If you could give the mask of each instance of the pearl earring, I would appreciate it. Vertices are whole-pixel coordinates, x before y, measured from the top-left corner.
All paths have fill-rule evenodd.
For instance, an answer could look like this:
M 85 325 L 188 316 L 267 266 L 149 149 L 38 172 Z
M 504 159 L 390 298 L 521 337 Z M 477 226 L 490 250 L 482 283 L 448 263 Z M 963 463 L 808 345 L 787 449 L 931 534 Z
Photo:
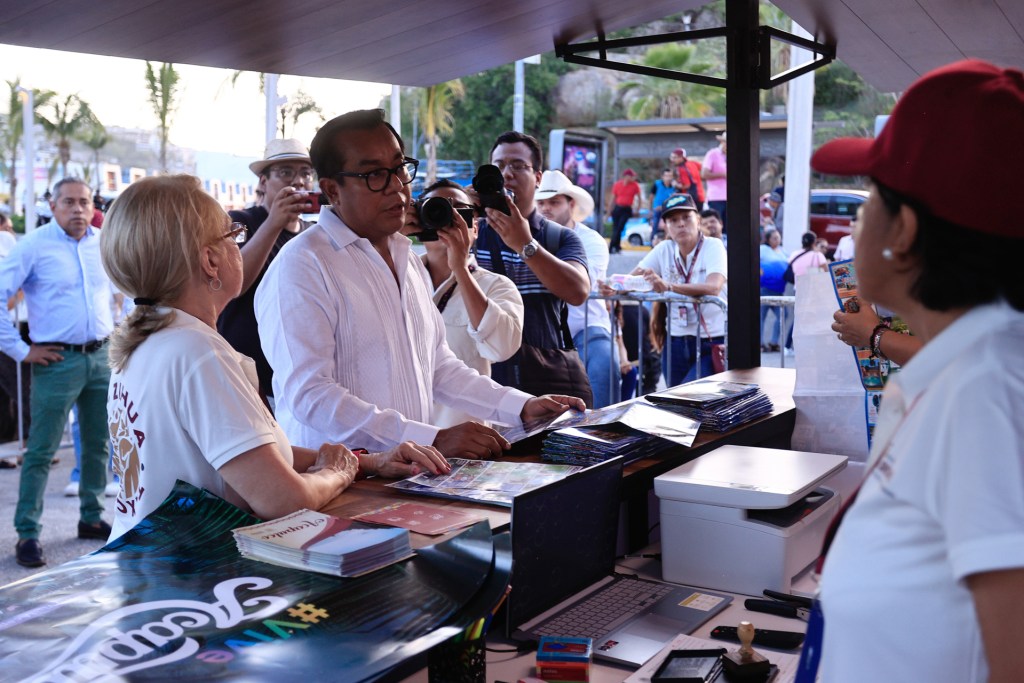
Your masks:
M 881 254 L 882 258 L 888 261 L 892 261 L 894 257 L 894 254 L 891 248 L 886 247 L 882 250 Z

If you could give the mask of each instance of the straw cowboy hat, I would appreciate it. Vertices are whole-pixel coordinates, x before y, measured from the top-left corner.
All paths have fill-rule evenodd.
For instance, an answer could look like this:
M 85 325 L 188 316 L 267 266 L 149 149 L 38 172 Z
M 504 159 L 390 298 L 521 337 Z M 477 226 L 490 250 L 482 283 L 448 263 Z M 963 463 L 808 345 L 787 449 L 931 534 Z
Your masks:
M 266 146 L 264 159 L 252 162 L 249 166 L 253 173 L 259 176 L 270 166 L 276 163 L 288 161 L 301 161 L 311 165 L 310 157 L 307 149 L 302 142 L 296 139 L 275 139 L 268 142 Z
M 535 200 L 549 199 L 559 194 L 564 195 L 574 200 L 574 205 L 572 217 L 574 221 L 581 222 L 592 214 L 594 209 L 594 200 L 590 193 L 570 181 L 560 170 L 549 170 L 543 172 L 540 184 L 535 194 Z

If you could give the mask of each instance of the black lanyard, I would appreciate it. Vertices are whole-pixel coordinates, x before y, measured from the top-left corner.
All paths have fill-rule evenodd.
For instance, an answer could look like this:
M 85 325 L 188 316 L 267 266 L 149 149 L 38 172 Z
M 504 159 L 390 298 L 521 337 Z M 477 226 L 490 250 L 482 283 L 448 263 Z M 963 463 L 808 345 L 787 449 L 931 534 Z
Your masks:
M 675 263 L 678 273 L 684 278 L 684 282 L 689 284 L 704 240 L 703 234 L 700 234 L 690 265 L 689 269 L 684 268 L 685 256 L 681 260 L 678 255 L 675 259 Z
M 445 292 L 437 303 L 438 310 L 443 313 L 458 284 L 457 280 L 452 282 L 452 284 Z M 468 268 L 471 274 L 475 272 L 476 267 L 471 264 Z

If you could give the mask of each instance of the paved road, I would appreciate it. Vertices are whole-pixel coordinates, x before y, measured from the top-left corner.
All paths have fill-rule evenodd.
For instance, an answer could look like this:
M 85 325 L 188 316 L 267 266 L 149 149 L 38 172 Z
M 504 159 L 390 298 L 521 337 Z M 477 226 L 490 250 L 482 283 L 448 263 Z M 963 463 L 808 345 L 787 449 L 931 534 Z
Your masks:
M 59 463 L 52 466 L 45 496 L 42 521 L 43 529 L 40 540 L 48 561 L 47 567 L 53 567 L 93 551 L 102 546 L 103 542 L 95 540 L 81 540 L 77 538 L 78 497 L 64 497 L 63 490 L 69 480 L 70 473 L 74 466 L 74 453 L 72 448 L 66 446 L 58 451 Z M 45 569 L 26 569 L 16 563 L 14 553 L 17 535 L 13 527 L 13 519 L 18 495 L 19 469 L 2 469 L 0 473 L 0 585 L 5 585 Z M 0 454 L 5 455 L 18 453 L 18 442 L 0 445 Z M 106 498 L 107 508 L 104 517 L 109 523 L 113 516 L 113 498 Z

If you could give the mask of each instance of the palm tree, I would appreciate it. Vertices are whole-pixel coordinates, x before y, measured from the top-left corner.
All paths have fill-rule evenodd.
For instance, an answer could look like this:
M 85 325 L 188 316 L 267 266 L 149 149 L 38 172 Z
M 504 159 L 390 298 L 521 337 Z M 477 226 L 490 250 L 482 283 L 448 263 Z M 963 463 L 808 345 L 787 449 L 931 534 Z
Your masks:
M 167 160 L 167 147 L 171 119 L 177 106 L 178 85 L 180 76 L 174 67 L 174 63 L 162 63 L 157 71 L 151 62 L 146 61 L 146 80 L 150 95 L 150 102 L 159 122 L 160 148 L 159 157 L 161 173 L 166 173 L 168 169 Z
M 23 117 L 23 108 L 18 90 L 21 86 L 20 77 L 12 81 L 7 81 L 10 91 L 8 115 L 4 129 L 0 133 L 0 156 L 9 181 L 10 206 L 12 215 L 16 213 L 17 207 L 17 187 L 18 183 L 17 168 L 17 158 L 23 135 L 24 128 Z M 34 106 L 36 111 L 42 106 L 48 105 L 55 95 L 54 91 L 33 89 Z M 31 159 L 25 162 L 31 164 Z
M 642 75 L 638 80 L 624 82 L 619 87 L 624 99 L 628 100 L 627 115 L 629 119 L 638 120 L 665 118 L 704 117 L 725 111 L 725 93 L 724 89 L 665 78 Z M 710 64 L 694 61 L 695 46 L 671 43 L 652 47 L 642 58 L 641 63 L 645 66 L 680 72 L 707 74 L 712 68 Z
M 425 185 L 429 185 L 436 181 L 437 171 L 437 151 L 441 136 L 448 136 L 453 132 L 455 122 L 453 108 L 455 101 L 464 95 L 465 89 L 461 80 L 457 79 L 422 89 L 418 107 L 419 119 L 422 123 L 427 151 L 427 169 Z
M 326 121 L 321 108 L 310 95 L 299 89 L 296 93 L 280 110 L 280 131 L 282 139 L 286 137 L 286 124 L 289 118 L 291 119 L 292 129 L 297 123 L 298 119 L 304 115 L 313 113 L 317 115 L 321 123 Z
M 46 133 L 57 142 L 58 156 L 62 174 L 67 176 L 67 166 L 70 159 L 70 140 L 79 136 L 89 129 L 101 125 L 89 105 L 75 93 L 66 97 L 63 102 L 56 100 L 49 102 L 52 113 L 51 119 L 39 113 L 38 117 Z
M 100 171 L 99 152 L 104 147 L 112 140 L 111 136 L 103 125 L 97 125 L 84 133 L 80 139 L 86 146 L 93 150 L 93 159 L 96 176 L 95 183 L 97 190 L 102 180 Z

